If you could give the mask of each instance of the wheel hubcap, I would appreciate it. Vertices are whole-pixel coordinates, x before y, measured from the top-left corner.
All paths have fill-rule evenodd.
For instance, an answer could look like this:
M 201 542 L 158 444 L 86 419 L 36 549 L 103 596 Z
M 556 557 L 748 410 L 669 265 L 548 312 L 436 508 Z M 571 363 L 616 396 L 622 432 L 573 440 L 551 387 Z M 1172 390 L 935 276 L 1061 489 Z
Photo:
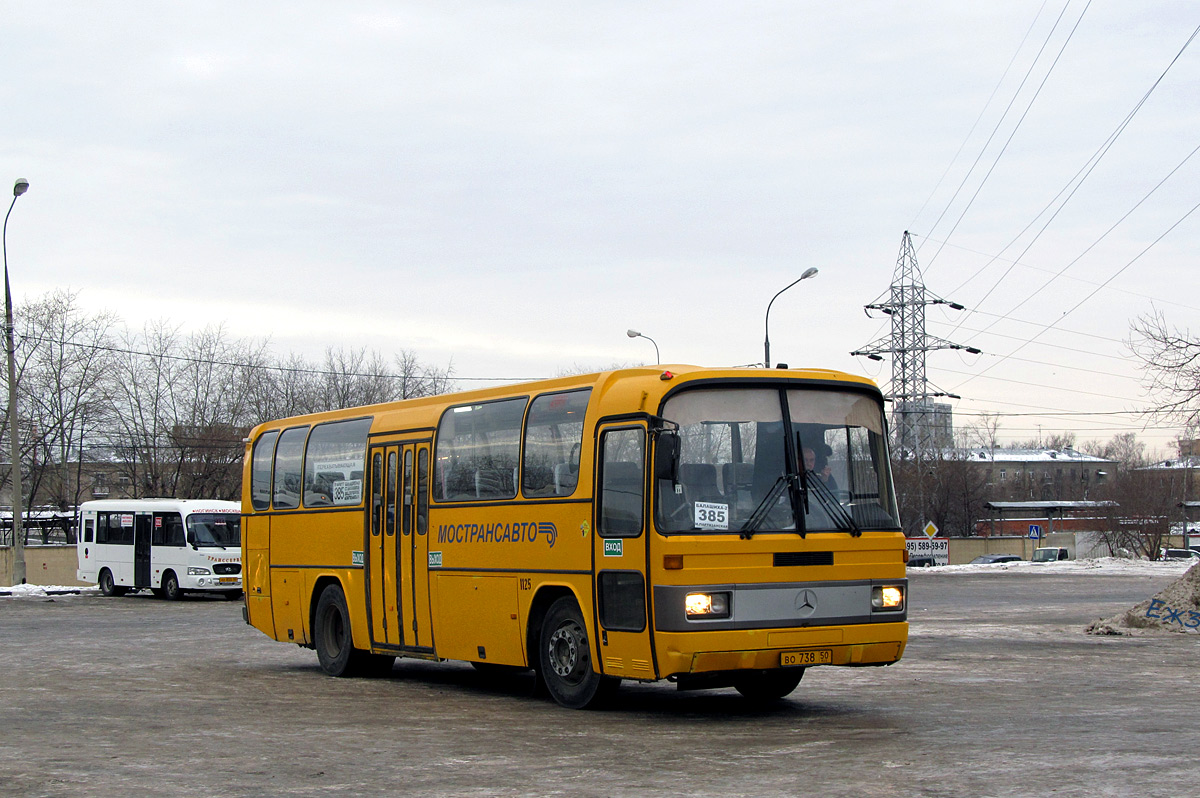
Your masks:
M 584 645 L 582 630 L 574 624 L 570 623 L 559 627 L 551 636 L 548 644 L 550 664 L 556 675 L 565 680 L 577 680 L 583 669 L 583 661 L 582 652 Z

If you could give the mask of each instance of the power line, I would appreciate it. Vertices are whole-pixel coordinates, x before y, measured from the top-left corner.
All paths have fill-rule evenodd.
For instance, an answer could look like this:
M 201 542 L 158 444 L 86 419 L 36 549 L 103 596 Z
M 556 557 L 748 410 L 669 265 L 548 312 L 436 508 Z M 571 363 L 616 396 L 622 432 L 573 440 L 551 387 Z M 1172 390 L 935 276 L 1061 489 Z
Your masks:
M 1053 206 L 1069 187 L 1070 191 L 1014 261 L 1019 262 L 1028 252 L 1058 215 L 1066 206 L 1127 127 L 1138 112 L 1192 42 L 1200 31 L 1199 25 L 1159 76 L 1109 136 L 1050 202 L 1001 250 L 1001 254 L 1014 244 L 1048 210 Z M 1151 195 L 1190 158 L 1191 153 L 1181 163 L 1108 230 L 1079 256 L 1065 267 L 1064 271 L 1084 256 Z M 983 304 L 1012 271 L 1011 264 L 994 284 L 976 304 Z M 989 261 L 955 289 L 957 291 L 970 282 L 989 266 Z
M 1052 269 L 1015 260 L 1003 258 L 998 255 L 943 241 L 914 233 L 914 236 L 938 243 L 942 243 L 952 248 L 991 259 L 991 261 L 999 261 L 1021 266 L 1029 270 L 1042 272 L 1047 274 L 1062 275 L 1062 271 L 1057 272 Z M 1119 287 L 1109 287 L 1110 291 L 1149 300 L 1158 304 L 1170 305 L 1193 311 L 1200 312 L 1200 307 L 1173 300 L 1158 297 Z M 1067 279 L 1093 286 L 1100 285 L 1098 281 L 1091 280 L 1073 275 L 1066 275 Z M 960 325 L 958 329 L 970 332 L 983 332 L 978 330 L 974 330 Z
M 1118 355 L 1102 353 L 1040 341 L 1036 343 L 1040 346 L 1097 357 L 1110 359 L 1122 362 L 1128 362 L 1128 358 Z M 1021 341 L 1029 340 L 1023 337 L 988 331 L 987 334 L 992 337 Z M 963 327 L 962 330 L 968 332 L 984 332 L 971 328 Z M 950 322 L 934 322 L 949 326 Z
M 1073 386 L 1057 386 L 985 375 L 981 372 L 974 375 L 959 385 L 980 377 L 991 380 L 1051 390 L 1066 391 L 1071 393 L 1103 397 L 1123 401 L 1136 402 L 1136 399 L 1114 396 L 1110 393 L 1101 393 L 1085 391 Z M 954 374 L 969 375 L 970 372 L 944 368 L 938 370 Z M 1006 356 L 1000 356 L 1002 360 Z M 957 387 L 953 390 L 957 392 Z
M 1200 146 L 1196 146 L 1187 156 L 1132 207 L 1106 230 L 1081 253 L 1068 263 L 1054 275 L 985 329 L 984 332 L 1023 306 L 1048 287 L 1076 263 L 1084 257 L 1122 223 L 1163 185 L 1200 150 Z M 1021 257 L 1027 253 L 1033 242 L 1026 248 L 1010 266 L 993 287 L 993 291 L 1012 270 Z M 981 304 L 991 292 L 991 289 L 980 302 Z M 1045 225 L 1038 235 L 1046 229 Z M 1054 216 L 1047 223 L 1052 221 Z
M 948 241 L 952 236 L 979 194 L 1015 136 L 1049 78 L 1061 57 L 1067 46 L 1072 39 L 1091 3 L 1091 0 L 1089 0 L 1064 41 L 1049 68 L 1046 72 L 1041 81 L 1016 124 L 993 161 L 987 172 L 978 186 L 951 229 L 945 236 Z M 939 247 L 927 264 L 927 268 L 931 266 L 941 251 L 941 247 Z M 1068 1 L 1055 24 L 1055 28 L 1061 19 L 1070 3 L 1070 0 Z M 1043 51 L 1039 50 L 1038 59 Z M 1049 34 L 1045 43 L 1049 43 Z M 1031 64 L 1030 70 L 1032 71 L 1033 65 Z M 934 227 L 930 230 L 936 228 L 936 221 Z M 1043 49 L 1046 47 L 1044 42 Z M 1053 34 L 1053 28 L 1050 33 Z M 1037 59 L 1033 62 L 1036 64 Z M 1019 94 L 1020 88 L 1017 89 Z M 1013 96 L 1015 101 L 1016 95 Z
M 960 387 L 984 374 L 1031 343 L 1057 325 L 1060 320 L 1064 319 L 1088 301 L 1112 281 L 1129 268 L 1160 241 L 1170 233 L 1200 207 L 1200 202 L 1190 209 L 1177 221 L 1127 263 L 1119 269 L 1103 283 L 1039 332 L 1035 336 L 995 362 L 976 375 L 965 380 L 956 387 L 955 392 Z
M 1041 16 L 1048 0 L 1043 0 L 1043 2 L 1012 56 L 1000 78 L 970 129 L 939 179 L 912 221 L 909 225 L 910 229 L 915 226 L 917 221 L 938 190 L 970 140 L 976 129 L 983 118 L 1000 88 L 1003 84 L 1016 60 Z M 954 193 L 931 229 L 935 228 L 938 223 L 957 197 L 966 181 L 965 177 L 963 182 Z M 1020 90 L 1020 86 L 1001 117 L 988 140 L 989 144 L 994 136 L 1008 111 Z M 968 177 L 986 149 L 986 142 L 975 162 L 967 173 Z M 1028 71 L 1024 79 L 1028 78 Z M 1025 85 L 1023 80 L 1021 86 Z

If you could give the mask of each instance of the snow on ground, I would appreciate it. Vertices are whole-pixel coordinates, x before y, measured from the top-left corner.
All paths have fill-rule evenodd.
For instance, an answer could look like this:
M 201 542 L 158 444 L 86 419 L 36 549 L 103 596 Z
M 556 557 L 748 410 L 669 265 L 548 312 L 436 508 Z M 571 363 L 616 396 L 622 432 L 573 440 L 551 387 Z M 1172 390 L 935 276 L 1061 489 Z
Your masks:
M 1113 575 L 1157 575 L 1178 576 L 1184 574 L 1197 560 L 1169 560 L 1156 562 L 1122 558 L 1106 557 L 1104 558 L 1069 560 L 1046 563 L 1035 563 L 1026 561 L 991 564 L 967 564 L 908 569 L 908 576 L 945 576 L 967 573 L 974 574 L 997 573 L 1008 571 L 1021 571 L 1028 574 L 1042 573 L 1047 574 L 1069 574 L 1086 572 Z

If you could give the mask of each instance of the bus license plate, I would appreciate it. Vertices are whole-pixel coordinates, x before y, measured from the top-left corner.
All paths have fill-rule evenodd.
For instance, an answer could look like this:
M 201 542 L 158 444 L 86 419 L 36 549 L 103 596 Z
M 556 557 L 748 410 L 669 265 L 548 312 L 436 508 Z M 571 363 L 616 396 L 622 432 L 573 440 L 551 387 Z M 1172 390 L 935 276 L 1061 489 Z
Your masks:
M 818 650 L 796 651 L 782 652 L 781 657 L 781 666 L 784 667 L 832 664 L 832 649 L 820 649 Z
M 238 577 L 220 577 L 218 581 L 222 584 L 234 583 L 238 582 Z

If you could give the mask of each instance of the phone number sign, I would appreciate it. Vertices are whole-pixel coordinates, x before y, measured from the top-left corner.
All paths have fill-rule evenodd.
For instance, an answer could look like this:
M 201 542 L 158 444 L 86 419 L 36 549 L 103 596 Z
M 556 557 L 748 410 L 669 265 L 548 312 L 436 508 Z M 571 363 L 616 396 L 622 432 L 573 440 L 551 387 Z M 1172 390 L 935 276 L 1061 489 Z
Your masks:
M 917 538 L 906 538 L 906 544 L 910 559 L 917 557 L 932 557 L 936 565 L 948 565 L 948 538 L 941 538 L 921 537 Z

